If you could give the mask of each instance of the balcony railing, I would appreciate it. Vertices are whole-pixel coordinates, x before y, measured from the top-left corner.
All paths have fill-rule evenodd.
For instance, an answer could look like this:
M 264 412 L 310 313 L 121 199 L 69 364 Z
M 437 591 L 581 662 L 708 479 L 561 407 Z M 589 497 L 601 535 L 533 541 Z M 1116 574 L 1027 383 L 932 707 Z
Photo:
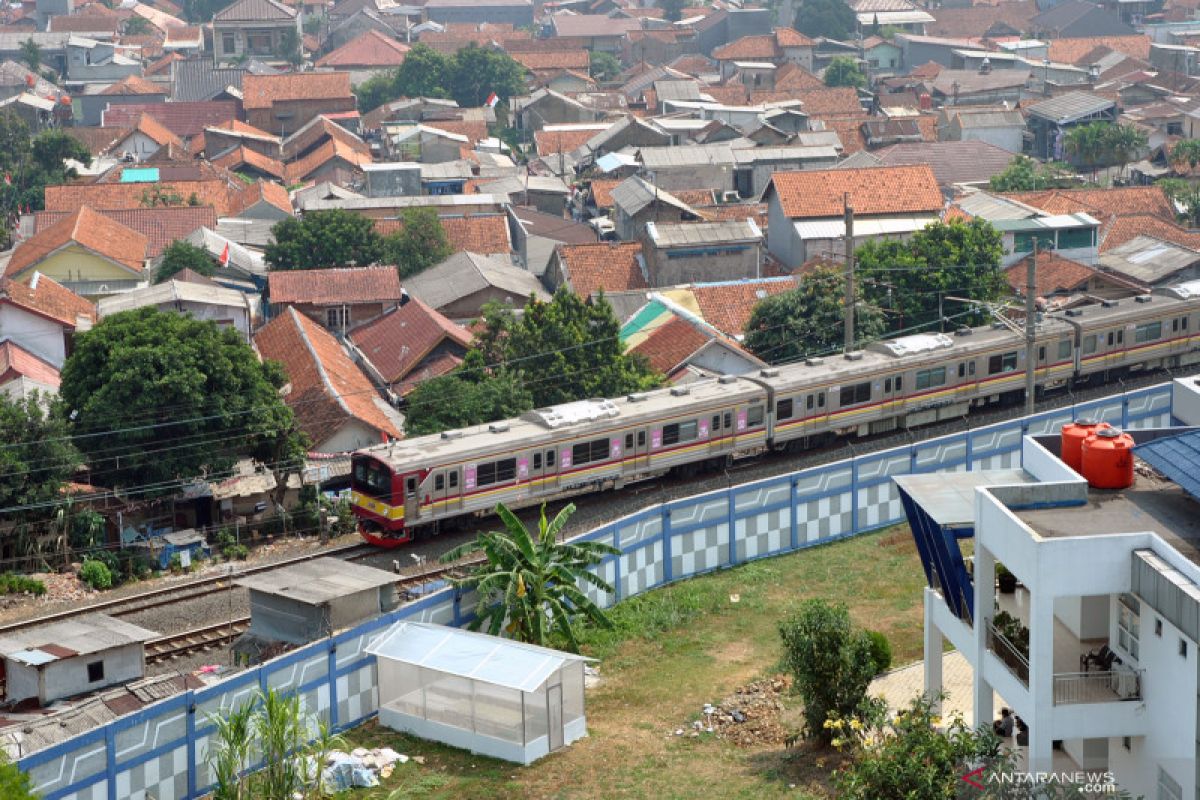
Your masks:
M 1072 673 L 1059 673 L 1054 675 L 1054 704 L 1059 705 L 1136 700 L 1141 700 L 1143 671 L 1122 667 L 1113 670 Z
M 1027 657 L 1020 652 L 1011 641 L 1001 634 L 989 620 L 987 624 L 987 646 L 1027 688 L 1029 683 L 1029 663 Z

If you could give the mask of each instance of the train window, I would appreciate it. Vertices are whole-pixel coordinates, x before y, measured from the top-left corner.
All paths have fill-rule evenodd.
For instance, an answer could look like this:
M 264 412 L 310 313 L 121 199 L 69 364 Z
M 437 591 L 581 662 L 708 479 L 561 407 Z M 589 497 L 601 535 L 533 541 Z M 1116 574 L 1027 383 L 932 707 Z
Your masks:
M 1117 344 L 1123 344 L 1124 336 L 1124 329 L 1117 330 Z
M 1111 331 L 1107 333 L 1107 343 L 1109 347 L 1113 346 L 1115 339 L 1115 332 Z
M 748 409 L 747 414 L 747 426 L 751 428 L 762 424 L 764 419 L 764 410 L 762 406 L 753 406 Z
M 545 450 L 545 468 L 549 470 L 556 468 L 556 453 L 555 449 Z
M 938 367 L 925 370 L 919 370 L 916 374 L 916 389 L 919 390 L 943 385 L 946 381 L 946 372 L 945 367 Z
M 439 472 L 435 477 L 434 487 L 435 491 L 443 491 L 445 487 L 445 476 Z
M 536 452 L 533 456 L 533 468 L 535 471 L 542 469 L 542 456 L 541 452 Z
M 825 394 L 826 393 L 822 392 L 818 394 L 818 408 L 825 408 Z
M 604 460 L 609 456 L 609 441 L 606 437 L 577 444 L 572 447 L 573 464 L 577 465 Z
M 1046 360 L 1046 349 L 1044 346 L 1040 346 L 1038 350 L 1038 361 L 1042 362 Z
M 903 375 L 895 377 L 895 391 L 903 391 Z
M 626 450 L 633 449 L 634 445 L 634 437 L 632 433 L 630 433 L 625 435 L 624 444 Z
M 713 415 L 711 419 L 711 430 L 713 434 L 720 430 L 721 426 L 720 424 L 721 420 L 719 413 L 718 415 Z
M 1003 354 L 989 357 L 988 374 L 993 375 L 999 373 L 1016 371 L 1018 357 L 1015 351 Z
M 1159 321 L 1138 325 L 1135 329 L 1135 342 L 1139 343 L 1157 340 L 1162 336 L 1162 323 Z
M 406 479 L 406 496 L 412 496 L 416 494 L 416 490 L 417 482 L 415 477 L 410 477 Z
M 458 487 L 459 479 L 459 474 L 457 469 L 449 473 L 449 487 L 453 489 Z
M 1066 340 L 1061 340 L 1057 346 L 1057 358 L 1060 359 L 1069 358 L 1071 355 L 1072 345 L 1070 339 Z
M 870 382 L 865 382 L 841 388 L 840 395 L 840 407 L 845 408 L 845 407 L 869 401 L 871 396 L 871 386 Z
M 884 385 L 884 389 L 885 393 L 890 393 L 892 390 L 892 378 L 888 377 L 890 378 L 885 379 Z
M 511 458 L 479 465 L 477 469 L 477 485 L 482 486 L 505 482 L 513 480 L 516 474 L 516 458 Z
M 572 451 L 573 463 L 576 465 L 587 463 L 590 459 L 590 447 L 588 443 L 581 443 L 573 446 Z
M 391 472 L 385 468 L 369 462 L 360 462 L 354 465 L 353 488 L 359 492 L 378 499 L 390 500 L 392 492 L 391 485 Z
M 646 442 L 646 433 L 644 430 L 638 432 L 637 437 L 637 445 L 639 448 L 645 446 Z
M 808 394 L 806 402 L 806 407 L 808 410 L 812 410 L 815 404 L 814 401 L 814 395 Z
M 722 428 L 727 430 L 732 428 L 732 412 L 725 412 L 723 415 Z
M 1095 353 L 1097 349 L 1098 340 L 1096 335 L 1089 335 L 1084 337 L 1082 350 L 1085 355 Z
M 788 419 L 793 416 L 793 399 L 778 400 L 776 412 L 776 418 L 779 420 Z
M 669 445 L 684 442 L 691 441 L 697 438 L 698 426 L 696 420 L 686 422 L 669 424 L 664 426 L 663 431 L 663 445 Z
M 1188 330 L 1188 318 L 1184 316 L 1181 320 L 1181 329 L 1185 331 Z

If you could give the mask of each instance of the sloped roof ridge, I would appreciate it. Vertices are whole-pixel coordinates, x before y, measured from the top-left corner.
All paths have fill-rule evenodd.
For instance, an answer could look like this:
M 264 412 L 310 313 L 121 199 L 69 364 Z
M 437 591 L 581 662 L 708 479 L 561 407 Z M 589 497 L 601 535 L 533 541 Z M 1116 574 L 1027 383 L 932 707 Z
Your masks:
M 324 387 L 346 414 L 351 417 L 357 419 L 357 415 L 352 411 L 332 382 L 323 363 L 310 339 L 304 318 L 297 312 L 294 307 L 289 305 L 287 311 L 296 327 L 309 355 L 313 360 Z

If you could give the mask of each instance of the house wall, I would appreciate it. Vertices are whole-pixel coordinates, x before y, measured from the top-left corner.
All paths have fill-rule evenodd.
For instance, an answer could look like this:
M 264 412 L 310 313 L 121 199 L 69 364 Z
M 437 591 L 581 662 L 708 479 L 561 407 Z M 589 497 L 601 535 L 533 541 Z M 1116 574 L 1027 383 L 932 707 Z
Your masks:
M 721 374 L 730 374 L 735 375 L 751 373 L 761 368 L 761 365 L 752 361 L 742 354 L 722 345 L 710 345 L 699 352 L 688 358 L 687 362 L 699 368 Z
M 40 670 L 29 668 L 33 676 L 24 674 L 16 676 L 11 672 L 7 673 L 7 698 L 13 700 L 37 696 L 43 705 L 58 699 L 72 696 L 141 678 L 144 673 L 142 644 L 135 643 L 94 654 L 64 659 L 44 665 Z M 104 675 L 101 681 L 89 682 L 87 665 L 97 661 L 104 662 Z M 13 677 L 17 677 L 18 685 L 14 688 Z M 7 661 L 7 665 L 11 667 L 13 662 Z
M 64 327 L 59 323 L 28 312 L 7 303 L 0 303 L 0 341 L 9 339 L 60 369 L 66 357 L 66 335 Z
M 36 668 L 5 659 L 5 694 L 6 700 L 15 701 L 39 697 L 41 693 L 41 687 L 40 672 Z
M 166 95 L 72 95 L 72 114 L 76 125 L 83 126 L 100 126 L 102 119 L 102 114 L 106 107 L 127 104 L 158 103 L 165 102 Z
M 481 314 L 482 305 L 493 301 L 511 305 L 520 308 L 527 304 L 529 297 L 525 295 L 516 294 L 494 287 L 489 287 L 458 299 L 446 305 L 435 309 L 454 321 L 463 321 L 477 319 Z
M 645 231 L 646 222 L 667 223 L 679 223 L 684 221 L 684 213 L 677 208 L 664 204 L 652 203 L 634 215 L 630 216 L 618 206 L 614 210 L 614 225 L 617 236 L 622 240 L 632 240 L 641 237 Z
M 710 245 L 708 249 L 736 250 L 730 253 L 712 253 L 699 246 L 688 248 L 654 248 L 647 235 L 643 240 L 643 253 L 647 255 L 651 287 L 661 287 L 681 284 L 746 279 L 760 277 L 761 261 L 761 246 L 756 244 Z
M 750 167 L 751 173 L 751 192 L 750 197 L 756 198 L 761 197 L 775 172 L 823 169 L 835 167 L 837 159 L 836 157 L 829 159 L 797 159 L 789 161 L 756 162 Z
M 960 129 L 956 124 L 950 127 L 951 135 L 949 140 L 962 141 L 980 141 L 988 143 L 1012 153 L 1017 154 L 1022 153 L 1024 128 L 1019 126 L 993 127 L 982 128 L 978 127 L 972 127 L 965 130 Z
M 870 68 L 874 70 L 894 71 L 899 69 L 903 62 L 903 53 L 901 49 L 891 44 L 881 44 L 867 51 L 866 55 Z
M 510 23 L 516 28 L 524 27 L 529 28 L 533 23 L 533 5 L 490 5 L 485 2 L 475 3 L 465 2 L 458 6 L 439 6 L 425 9 L 426 19 L 440 23 L 485 23 L 499 24 Z
M 213 22 L 213 47 L 214 59 L 218 62 L 236 60 L 246 55 L 268 60 L 275 60 L 287 30 L 294 27 L 298 35 L 301 33 L 299 17 L 294 22 L 280 21 L 242 22 Z M 249 36 L 270 36 L 270 46 L 249 52 Z M 232 38 L 232 42 L 226 42 L 227 38 Z
M 550 95 L 541 98 L 535 103 L 521 110 L 517 115 L 518 125 L 522 130 L 534 131 L 541 130 L 545 125 L 575 123 L 585 123 L 595 121 L 597 115 L 588 109 L 576 106 Z
M 734 164 L 691 165 L 672 167 L 659 167 L 652 170 L 654 177 L 653 183 L 657 184 L 659 188 L 668 191 L 676 189 L 716 189 L 723 192 L 734 189 Z M 640 172 L 644 176 L 651 171 L 644 168 Z
M 12 400 L 23 400 L 31 397 L 36 393 L 40 394 L 44 399 L 59 393 L 57 387 L 35 381 L 23 376 L 21 376 L 0 385 L 0 392 Z M 48 404 L 42 401 L 41 405 L 45 406 Z
M 382 443 L 384 438 L 381 432 L 353 418 L 349 418 L 335 433 L 321 442 L 319 447 L 314 448 L 319 452 L 330 453 L 350 452 L 368 446 Z
M 355 97 L 351 95 L 346 97 L 334 98 L 321 98 L 309 100 L 285 100 L 277 101 L 269 108 L 246 109 L 247 122 L 251 125 L 274 135 L 286 136 L 300 129 L 318 115 L 351 111 L 355 110 Z
M 136 131 L 120 143 L 113 151 L 118 154 L 130 153 L 139 161 L 144 161 L 161 149 L 161 145 L 149 137 L 139 131 Z
M 223 327 L 227 326 L 232 327 L 240 333 L 248 337 L 250 333 L 250 323 L 247 309 L 243 307 L 220 306 L 206 303 L 189 302 L 159 304 L 161 311 L 173 311 L 188 314 L 199 320 L 213 320 Z
M 93 254 L 75 245 L 71 245 L 53 253 L 37 264 L 35 269 L 76 292 L 92 298 L 108 295 L 135 288 L 137 284 L 145 282 L 146 277 Z M 31 268 L 18 279 L 27 284 L 34 273 Z M 107 285 L 107 291 L 102 291 L 100 284 Z
M 326 329 L 330 329 L 330 325 L 328 311 L 335 309 L 345 308 L 348 314 L 345 328 L 348 330 L 358 325 L 376 318 L 396 305 L 395 301 L 381 301 L 339 306 L 333 305 L 291 304 L 296 310 L 313 320 Z M 274 306 L 275 314 L 279 314 L 284 306 Z M 342 333 L 339 327 L 334 333 Z
M 791 220 L 784 214 L 777 195 L 772 195 L 768 202 L 768 212 L 767 249 L 786 267 L 795 268 L 805 261 L 803 246 Z

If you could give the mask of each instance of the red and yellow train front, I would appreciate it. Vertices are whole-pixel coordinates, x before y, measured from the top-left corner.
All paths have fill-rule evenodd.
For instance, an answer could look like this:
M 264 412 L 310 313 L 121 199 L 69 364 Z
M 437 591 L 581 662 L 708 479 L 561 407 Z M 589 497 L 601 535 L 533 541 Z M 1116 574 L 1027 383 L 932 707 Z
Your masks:
M 379 459 L 367 454 L 356 454 L 352 456 L 351 470 L 352 508 L 357 518 L 360 535 L 370 544 L 387 548 L 396 547 L 412 540 L 411 532 L 405 527 L 405 480 L 414 481 L 416 476 L 397 475 L 391 467 Z

